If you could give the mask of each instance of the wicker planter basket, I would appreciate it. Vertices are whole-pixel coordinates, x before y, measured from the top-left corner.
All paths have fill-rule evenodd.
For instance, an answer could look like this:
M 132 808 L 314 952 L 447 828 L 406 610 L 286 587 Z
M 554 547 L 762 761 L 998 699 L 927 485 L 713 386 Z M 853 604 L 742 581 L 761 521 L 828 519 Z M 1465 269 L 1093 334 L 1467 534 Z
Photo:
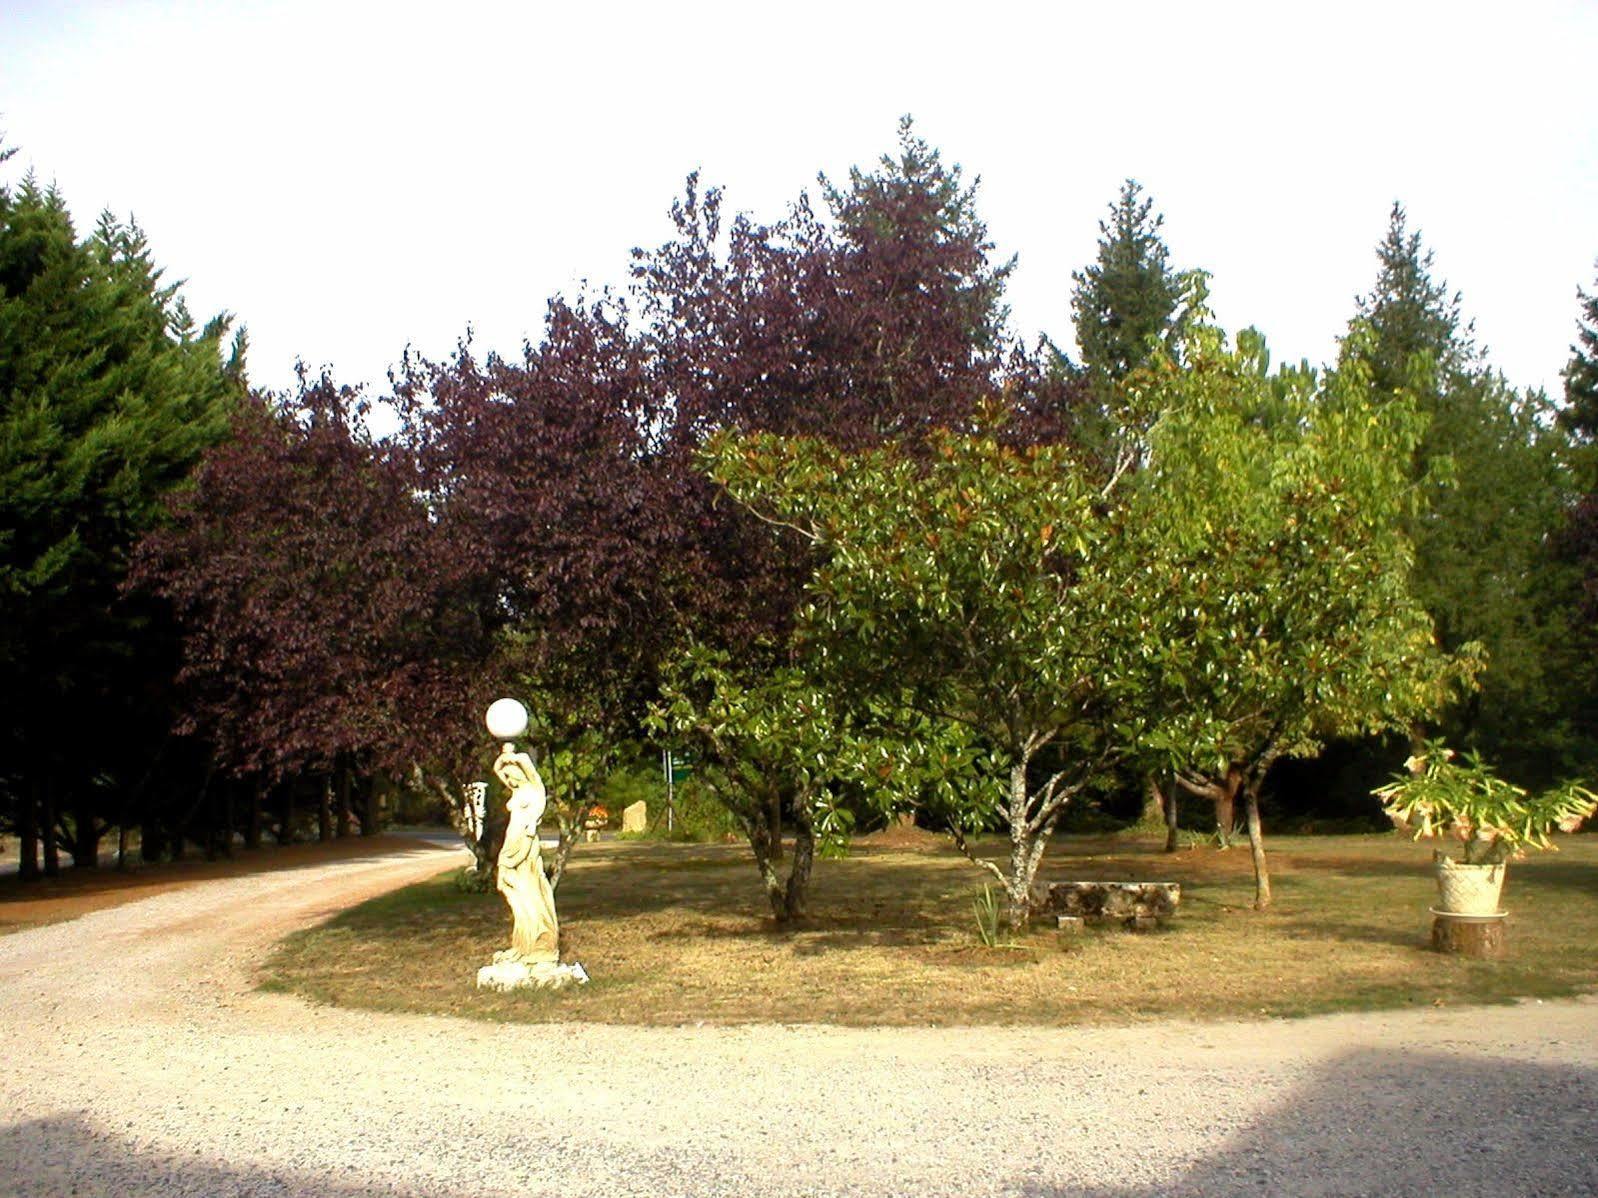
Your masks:
M 1435 860 L 1440 899 L 1438 910 L 1447 913 L 1476 916 L 1490 916 L 1501 913 L 1499 905 L 1506 867 L 1503 863 L 1476 865 L 1458 863 L 1438 853 Z

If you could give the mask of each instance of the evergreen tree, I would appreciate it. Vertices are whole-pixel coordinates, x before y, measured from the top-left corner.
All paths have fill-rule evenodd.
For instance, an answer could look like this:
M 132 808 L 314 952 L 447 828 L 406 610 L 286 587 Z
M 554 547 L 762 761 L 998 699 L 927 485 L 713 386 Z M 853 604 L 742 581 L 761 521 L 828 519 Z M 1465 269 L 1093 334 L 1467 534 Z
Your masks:
M 1083 362 L 1081 370 L 1091 404 L 1074 415 L 1072 440 L 1091 449 L 1107 478 L 1137 467 L 1145 458 L 1147 433 L 1160 413 L 1142 403 L 1152 391 L 1123 385 L 1134 372 L 1148 363 L 1158 349 L 1173 363 L 1179 363 L 1183 331 L 1194 315 L 1204 309 L 1208 277 L 1201 271 L 1174 271 L 1161 232 L 1164 220 L 1136 180 L 1128 179 L 1101 225 L 1096 261 L 1074 276 L 1072 307 Z M 1061 373 L 1070 374 L 1074 368 L 1060 355 Z
M 1488 653 L 1480 690 L 1450 712 L 1447 732 L 1536 781 L 1571 751 L 1565 718 L 1563 585 L 1548 549 L 1569 493 L 1562 437 L 1550 429 L 1549 406 L 1538 392 L 1518 392 L 1488 365 L 1461 313 L 1461 296 L 1433 277 L 1434 259 L 1418 231 L 1409 231 L 1405 210 L 1395 202 L 1379 253 L 1375 287 L 1358 300 L 1354 327 L 1370 330 L 1344 339 L 1342 360 L 1369 372 L 1374 396 L 1410 396 L 1428 422 L 1410 468 L 1420 501 L 1409 527 L 1416 551 L 1415 588 L 1433 618 L 1442 644 L 1449 652 L 1478 641 Z
M 1461 295 L 1449 293 L 1445 283 L 1433 281 L 1434 253 L 1423 246 L 1420 231 L 1409 232 L 1406 210 L 1396 200 L 1390 209 L 1388 230 L 1377 250 L 1379 264 L 1378 277 L 1371 291 L 1357 299 L 1356 318 L 1369 323 L 1373 336 L 1360 352 L 1377 395 L 1385 395 L 1402 388 L 1418 392 L 1422 401 L 1435 400 L 1435 379 L 1469 369 L 1478 363 L 1472 327 L 1461 318 Z
M 1099 224 L 1100 236 L 1096 261 L 1072 276 L 1075 285 L 1071 305 L 1084 368 L 1091 374 L 1113 383 L 1123 380 L 1132 370 L 1147 362 L 1157 342 L 1175 350 L 1194 286 L 1202 283 L 1199 275 L 1173 270 L 1161 231 L 1164 221 L 1135 179 L 1124 182 L 1118 200 L 1110 205 L 1110 217 Z
M 48 869 L 68 836 L 79 864 L 91 864 L 105 813 L 122 801 L 113 793 L 133 776 L 147 776 L 151 744 L 151 685 L 170 674 L 170 641 L 161 634 L 160 612 L 143 599 L 122 594 L 131 546 L 158 517 L 164 497 L 186 477 L 202 450 L 223 435 L 242 374 L 242 334 L 227 363 L 220 352 L 229 319 L 222 316 L 197 330 L 174 285 L 163 284 L 138 226 L 103 216 L 93 236 L 79 241 L 61 193 L 28 176 L 15 191 L 0 186 L 0 667 L 9 682 L 0 705 L 5 741 L 0 801 L 24 840 L 24 868 L 37 838 L 44 841 Z
M 1558 546 L 1559 557 L 1571 568 L 1571 616 L 1567 655 L 1575 665 L 1570 673 L 1573 702 L 1571 720 L 1576 741 L 1589 748 L 1588 758 L 1598 757 L 1598 665 L 1598 292 L 1590 294 L 1577 290 L 1581 305 L 1577 343 L 1571 347 L 1572 356 L 1564 371 L 1565 401 L 1559 421 L 1578 443 L 1572 455 L 1581 498 L 1571 507 Z
M 1565 405 L 1560 414 L 1560 424 L 1585 443 L 1598 442 L 1598 292 L 1590 294 L 1578 289 L 1578 297 L 1581 302 L 1577 342 L 1571 346 L 1571 357 L 1563 373 Z

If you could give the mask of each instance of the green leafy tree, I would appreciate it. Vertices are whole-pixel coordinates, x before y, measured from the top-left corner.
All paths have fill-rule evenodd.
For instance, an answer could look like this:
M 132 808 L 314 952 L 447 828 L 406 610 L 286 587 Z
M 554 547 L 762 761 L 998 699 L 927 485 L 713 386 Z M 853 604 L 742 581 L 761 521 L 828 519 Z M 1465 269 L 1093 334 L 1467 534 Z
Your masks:
M 1067 447 L 1008 447 L 991 434 L 934 436 L 926 454 L 895 443 L 852 453 L 812 438 L 720 437 L 709 449 L 715 477 L 761 517 L 795 529 L 825 557 L 812 580 L 798 635 L 828 692 L 852 710 L 871 703 L 882 726 L 908 747 L 904 767 L 919 777 L 970 780 L 964 802 L 946 806 L 956 844 L 1004 885 L 1012 927 L 1028 919 L 1031 888 L 1052 833 L 1070 799 L 1095 782 L 1135 739 L 1127 712 L 1135 710 L 1143 664 L 1122 598 L 1128 580 L 1115 516 Z M 1011 840 L 1007 866 L 976 857 L 968 842 L 969 832 L 989 813 L 1001 812 Z
M 1208 277 L 1201 271 L 1178 271 L 1172 266 L 1162 232 L 1164 221 L 1135 179 L 1127 179 L 1107 218 L 1099 224 L 1100 235 L 1095 262 L 1073 275 L 1072 310 L 1082 362 L 1082 373 L 1093 404 L 1078 416 L 1076 434 L 1082 443 L 1096 447 L 1108 478 L 1137 467 L 1145 459 L 1147 431 L 1159 413 L 1140 404 L 1152 392 L 1125 386 L 1130 375 L 1146 366 L 1157 351 L 1179 361 L 1183 331 L 1205 303 Z M 1167 825 L 1167 848 L 1176 849 L 1176 791 L 1156 768 L 1145 779 L 1151 817 L 1162 807 Z M 1219 817 L 1223 845 L 1232 825 L 1229 815 Z
M 94 235 L 79 241 L 63 198 L 29 176 L 15 190 L 0 186 L 0 668 L 8 679 L 0 715 L 6 741 L 0 780 L 10 817 L 21 833 L 25 871 L 38 838 L 44 841 L 48 869 L 68 831 L 78 865 L 93 865 L 107 814 L 147 770 L 167 729 L 149 716 L 171 700 L 158 681 L 172 676 L 176 654 L 160 608 L 146 598 L 122 594 L 131 547 L 142 532 L 159 519 L 164 498 L 186 478 L 203 450 L 226 434 L 230 410 L 242 392 L 242 333 L 224 358 L 225 315 L 197 328 L 173 284 L 165 284 L 138 226 L 102 216 Z
M 693 454 L 710 434 L 725 429 L 820 437 L 842 446 L 863 447 L 899 438 L 915 443 L 940 428 L 966 426 L 977 400 L 991 389 L 1003 362 L 1005 314 L 1000 300 L 1011 265 L 997 261 L 976 208 L 977 189 L 904 121 L 894 150 L 838 185 L 822 178 L 826 217 L 801 196 L 783 221 L 765 226 L 741 215 L 723 224 L 720 192 L 699 192 L 695 179 L 673 211 L 676 237 L 635 261 L 636 294 L 651 358 L 650 375 L 669 395 L 661 420 L 673 465 L 698 470 Z M 717 747 L 706 742 L 704 714 L 713 707 L 735 704 L 744 730 L 787 708 L 808 666 L 789 636 L 811 562 L 799 538 L 757 523 L 696 472 L 697 485 L 665 510 L 684 527 L 684 550 L 668 567 L 678 586 L 669 607 L 693 642 L 725 652 L 712 673 L 679 677 L 683 736 L 693 732 L 709 776 L 746 829 L 779 920 L 802 909 L 809 866 L 790 861 L 779 879 L 785 820 L 791 820 L 802 854 L 809 854 L 811 803 L 833 792 L 804 778 L 774 777 L 777 762 L 798 766 L 789 749 L 722 729 Z M 742 767 L 732 759 L 735 751 L 751 754 Z
M 1561 424 L 1578 441 L 1573 454 L 1578 499 L 1572 504 L 1556 544 L 1557 559 L 1569 569 L 1569 635 L 1563 644 L 1570 667 L 1566 675 L 1574 700 L 1569 706 L 1575 741 L 1587 750 L 1582 756 L 1590 771 L 1598 740 L 1598 293 L 1591 295 L 1578 291 L 1581 307 L 1577 341 L 1571 348 L 1571 357 L 1564 372 L 1565 404 L 1560 414 Z
M 1242 796 L 1255 867 L 1257 908 L 1270 905 L 1271 891 L 1259 811 L 1260 787 L 1279 758 L 1316 755 L 1328 739 L 1400 730 L 1438 710 L 1474 664 L 1469 654 L 1456 660 L 1438 649 L 1429 615 L 1412 590 L 1407 517 L 1416 499 L 1408 464 L 1424 423 L 1409 400 L 1372 404 L 1367 373 L 1356 364 L 1323 380 L 1304 368 L 1272 375 L 1263 340 L 1250 329 L 1232 347 L 1214 327 L 1196 326 L 1184 344 L 1186 369 L 1165 361 L 1137 378 L 1163 415 L 1152 431 L 1149 467 L 1134 479 L 1127 534 L 1142 577 L 1127 603 L 1146 632 L 1143 651 L 1154 654 L 1152 695 L 1158 722 L 1144 743 L 1162 754 L 1189 791 L 1217 800 L 1226 812 Z
M 736 819 L 749 843 L 777 924 L 788 926 L 804 917 L 811 873 L 817 853 L 841 847 L 852 829 L 853 813 L 838 804 L 839 787 L 854 775 L 860 749 L 835 697 L 798 663 L 767 644 L 765 657 L 692 645 L 667 672 L 651 723 L 675 745 L 687 747 L 694 755 L 696 775 Z M 781 812 L 790 811 L 795 832 L 792 850 L 785 854 L 781 839 Z

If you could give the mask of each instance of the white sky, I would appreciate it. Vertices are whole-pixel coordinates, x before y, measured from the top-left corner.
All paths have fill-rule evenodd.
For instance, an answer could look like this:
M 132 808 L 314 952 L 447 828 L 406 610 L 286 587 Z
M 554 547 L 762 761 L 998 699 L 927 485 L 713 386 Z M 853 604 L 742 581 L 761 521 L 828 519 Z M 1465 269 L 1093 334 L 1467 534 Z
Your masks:
M 136 216 L 199 319 L 225 307 L 249 325 L 253 381 L 286 386 L 294 359 L 333 364 L 341 380 L 379 383 L 407 343 L 443 355 L 470 323 L 479 346 L 513 353 L 541 328 L 545 298 L 582 280 L 622 282 L 631 246 L 664 240 L 667 208 L 691 168 L 726 186 L 731 207 L 771 218 L 822 170 L 837 179 L 892 147 L 899 114 L 914 113 L 921 133 L 983 183 L 980 208 L 1001 251 L 1020 255 L 1009 297 L 1018 331 L 1070 343 L 1070 272 L 1092 259 L 1099 220 L 1126 175 L 1140 179 L 1163 212 L 1174 263 L 1212 270 L 1214 307 L 1226 326 L 1259 325 L 1278 359 L 1324 361 L 1373 275 L 1390 201 L 1402 199 L 1500 368 L 1518 385 L 1557 386 L 1574 332 L 1577 285 L 1592 289 L 1598 246 L 1598 106 L 1590 96 L 1598 45 L 1598 2 L 1054 3 L 666 3 L 634 4 L 40 3 L 0 0 L 0 128 L 19 151 L 8 177 L 31 165 L 59 184 L 85 230 L 101 207 Z

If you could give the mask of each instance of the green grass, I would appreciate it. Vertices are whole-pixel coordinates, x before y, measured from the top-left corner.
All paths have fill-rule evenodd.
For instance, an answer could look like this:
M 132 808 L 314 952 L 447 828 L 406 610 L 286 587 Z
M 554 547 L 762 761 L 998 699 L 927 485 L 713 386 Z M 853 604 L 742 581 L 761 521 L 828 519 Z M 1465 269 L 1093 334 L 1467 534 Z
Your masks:
M 1427 848 L 1386 836 L 1275 839 L 1271 844 L 1276 904 L 1268 913 L 1254 913 L 1248 851 L 1200 847 L 1164 855 L 1153 842 L 1063 837 L 1044 862 L 1043 877 L 1172 880 L 1184 884 L 1180 914 L 1162 930 L 1144 933 L 1092 929 L 1073 943 L 1046 929 L 1021 938 L 1019 949 L 987 949 L 979 941 L 971 904 L 987 877 L 951 851 L 860 847 L 846 860 L 817 862 L 810 921 L 798 932 L 778 933 L 767 915 L 754 869 L 743 846 L 608 842 L 578 849 L 560 891 L 564 959 L 582 961 L 595 980 L 578 990 L 500 994 L 474 990 L 475 970 L 508 941 L 508 915 L 498 894 L 462 894 L 447 875 L 368 902 L 282 943 L 267 965 L 265 985 L 320 1001 L 376 1010 L 450 1013 L 485 1019 L 632 1023 L 833 1022 L 852 1025 L 1053 1024 L 1300 1015 L 1342 1009 L 1493 1002 L 1578 993 L 1598 985 L 1598 837 L 1566 838 L 1562 852 L 1510 865 L 1507 888 L 1509 958 L 1500 962 L 1465 961 L 1430 951 L 1428 906 L 1435 900 Z

